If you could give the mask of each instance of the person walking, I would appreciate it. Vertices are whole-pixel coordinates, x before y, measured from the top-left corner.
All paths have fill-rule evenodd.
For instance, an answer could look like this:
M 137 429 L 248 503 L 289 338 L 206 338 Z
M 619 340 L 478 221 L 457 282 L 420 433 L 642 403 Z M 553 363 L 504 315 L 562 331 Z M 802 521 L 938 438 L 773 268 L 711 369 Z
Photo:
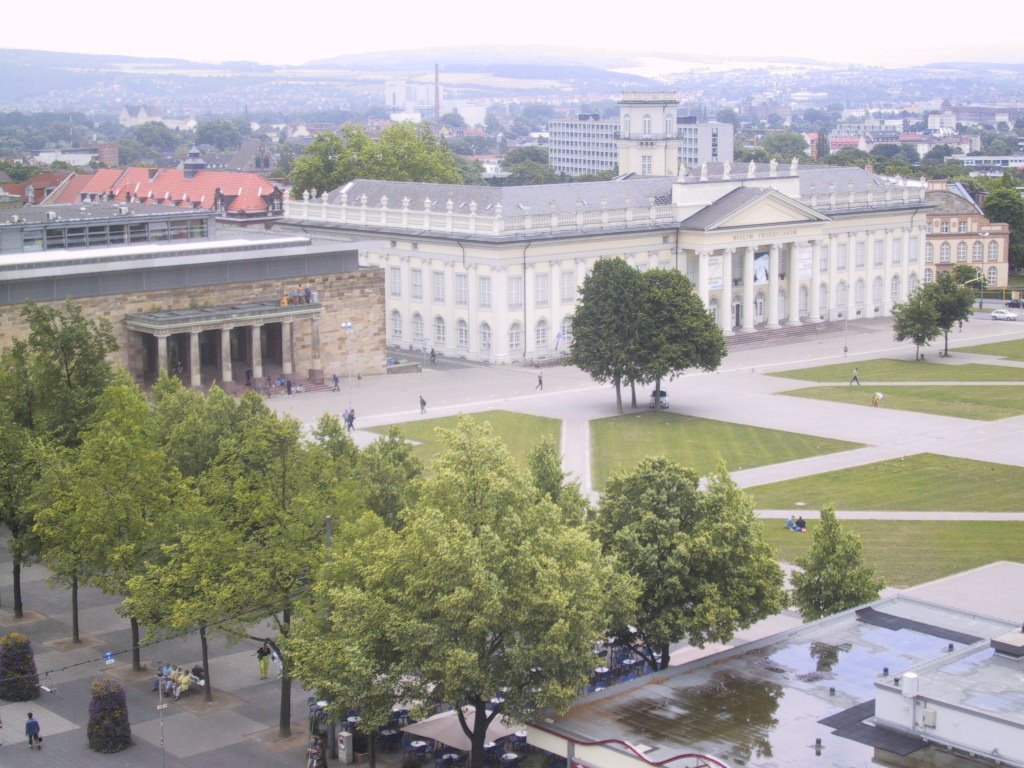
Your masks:
M 850 381 L 850 385 L 856 384 L 859 386 L 860 384 L 858 368 L 857 370 L 856 366 L 853 370 L 852 377 Z
M 538 373 L 537 379 L 537 383 L 535 387 L 535 390 L 543 391 L 543 378 L 542 373 Z
M 25 733 L 28 738 L 29 748 L 35 747 L 41 750 L 42 742 L 42 738 L 40 734 L 40 724 L 34 717 L 32 712 L 28 712 L 27 719 L 25 725 Z
M 333 391 L 338 392 L 340 391 L 340 377 L 336 372 L 333 376 Z
M 354 409 L 351 409 L 348 416 L 347 431 L 351 433 L 354 429 L 354 420 L 356 416 Z
M 419 398 L 420 411 L 421 415 L 426 413 L 426 407 L 427 403 L 421 394 Z
M 290 378 L 286 380 L 286 385 L 287 395 L 292 395 L 293 391 L 293 384 Z
M 269 641 L 265 640 L 256 653 L 260 672 L 260 679 L 267 679 L 269 667 L 270 657 L 272 652 L 269 646 Z

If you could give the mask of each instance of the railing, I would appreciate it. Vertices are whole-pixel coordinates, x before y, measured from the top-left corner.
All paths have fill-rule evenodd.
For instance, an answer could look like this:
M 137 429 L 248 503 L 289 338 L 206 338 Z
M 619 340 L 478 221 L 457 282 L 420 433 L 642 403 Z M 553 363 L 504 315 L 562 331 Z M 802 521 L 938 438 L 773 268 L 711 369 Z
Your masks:
M 801 198 L 801 202 L 816 210 L 824 212 L 829 211 L 856 210 L 868 208 L 886 208 L 895 206 L 919 204 L 925 202 L 925 186 L 912 188 L 908 187 L 886 187 L 877 190 L 855 191 L 848 189 L 842 192 L 834 187 L 819 191 L 812 189 L 811 194 Z

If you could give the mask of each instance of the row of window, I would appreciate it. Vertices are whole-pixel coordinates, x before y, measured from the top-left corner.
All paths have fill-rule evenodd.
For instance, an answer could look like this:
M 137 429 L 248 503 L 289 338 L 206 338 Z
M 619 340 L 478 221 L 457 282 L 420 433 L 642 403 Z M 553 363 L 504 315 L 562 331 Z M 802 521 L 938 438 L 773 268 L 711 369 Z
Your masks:
M 968 221 L 964 220 L 957 220 L 953 219 L 949 220 L 944 219 L 939 222 L 937 231 L 943 234 L 947 234 L 952 232 L 961 233 L 968 233 Z M 934 221 L 930 220 L 926 222 L 926 230 L 929 235 L 936 231 Z
M 562 271 L 557 273 L 559 282 L 559 300 L 563 303 L 573 303 L 576 295 L 576 277 L 573 271 Z M 444 271 L 432 271 L 430 275 L 431 298 L 434 303 L 445 303 L 447 299 L 447 281 Z M 534 304 L 542 306 L 549 302 L 549 273 L 534 274 Z M 508 306 L 512 308 L 523 306 L 523 276 L 509 276 L 508 281 Z M 422 300 L 424 296 L 424 272 L 421 268 L 409 269 L 409 295 L 412 300 Z M 454 300 L 457 305 L 469 305 L 469 276 L 465 274 L 454 274 Z M 487 276 L 477 276 L 477 302 L 479 307 L 490 307 L 492 303 L 491 277 Z M 389 295 L 396 297 L 403 296 L 401 267 L 388 267 Z
M 981 241 L 975 241 L 971 247 L 971 261 L 982 262 L 985 247 Z M 940 263 L 950 263 L 952 251 L 950 242 L 942 242 L 939 248 Z M 995 261 L 999 260 L 999 245 L 997 241 L 989 241 L 987 247 L 988 261 Z M 956 254 L 958 263 L 967 261 L 968 251 L 968 244 L 962 241 L 957 244 Z M 930 263 L 934 261 L 934 250 L 933 243 L 927 242 L 925 252 L 926 262 Z
M 998 271 L 996 267 L 992 266 L 987 269 L 984 274 L 986 283 L 989 286 L 996 286 L 998 278 Z M 930 283 L 934 281 L 935 277 L 935 273 L 932 268 L 925 268 L 923 275 L 923 282 Z
M 536 350 L 543 351 L 550 348 L 551 341 L 549 325 L 546 319 L 541 319 L 534 325 L 534 345 Z M 448 346 L 447 325 L 443 317 L 437 316 L 433 319 L 431 345 L 443 348 Z M 457 351 L 468 351 L 470 344 L 470 331 L 468 321 L 459 318 L 455 325 L 455 346 Z M 420 346 L 427 342 L 424 320 L 420 313 L 416 312 L 411 315 L 411 332 L 413 345 Z M 510 354 L 521 353 L 523 349 L 523 325 L 517 321 L 509 326 L 508 337 Z M 564 317 L 561 322 L 559 331 L 554 340 L 554 349 L 567 347 L 572 342 L 572 317 Z M 390 338 L 393 344 L 401 344 L 404 339 L 403 317 L 398 310 L 393 310 L 390 315 Z M 483 321 L 478 328 L 478 344 L 481 353 L 489 353 L 492 348 L 492 332 L 489 324 Z

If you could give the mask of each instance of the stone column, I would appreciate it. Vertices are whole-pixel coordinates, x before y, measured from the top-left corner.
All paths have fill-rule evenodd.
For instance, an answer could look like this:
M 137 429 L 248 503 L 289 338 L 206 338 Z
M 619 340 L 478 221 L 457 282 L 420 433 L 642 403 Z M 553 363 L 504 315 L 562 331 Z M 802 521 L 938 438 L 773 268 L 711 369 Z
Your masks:
M 837 319 L 838 276 L 837 261 L 837 236 L 831 233 L 828 237 L 828 283 L 827 288 L 829 300 L 826 321 Z
M 231 383 L 233 379 L 232 370 L 230 336 L 231 330 L 231 326 L 225 326 L 220 329 L 221 339 L 221 379 L 222 383 Z
M 190 332 L 190 386 L 199 390 L 202 386 L 201 378 L 200 351 L 200 331 L 193 328 Z
M 788 284 L 789 297 L 788 325 L 802 325 L 799 318 L 800 272 L 800 254 L 801 246 L 797 243 L 791 243 L 789 265 L 788 269 L 789 277 Z M 813 250 L 812 252 L 812 265 L 813 263 Z
M 722 256 L 723 261 L 722 272 L 722 288 L 719 301 L 719 324 L 724 336 L 733 336 L 732 284 L 732 260 L 735 249 L 726 248 Z
M 164 332 L 159 332 L 155 334 L 157 345 L 157 377 L 162 372 L 168 372 L 168 333 Z
M 261 335 L 262 323 L 251 325 L 251 357 L 250 366 L 252 371 L 253 379 L 255 380 L 263 377 L 262 362 L 262 340 Z
M 709 263 L 710 253 L 706 250 L 700 250 L 696 252 L 697 260 L 697 285 L 698 295 L 705 308 L 709 309 Z
M 911 249 L 911 240 L 916 232 L 911 226 L 905 229 L 904 246 L 901 254 L 899 300 L 900 303 L 905 303 L 909 296 L 909 260 Z M 924 243 L 926 242 L 924 228 L 918 230 L 919 235 L 917 239 L 919 251 L 917 263 L 920 264 L 923 258 L 923 253 Z
M 754 250 L 753 246 L 747 246 L 743 258 L 743 298 L 742 329 L 746 332 L 754 332 Z
M 310 336 L 311 366 L 308 373 L 308 377 L 312 383 L 319 384 L 323 384 L 323 370 L 320 355 L 320 345 L 319 318 L 315 317 L 310 318 Z
M 885 230 L 885 252 L 883 262 L 882 278 L 883 284 L 880 312 L 882 316 L 890 316 L 892 307 L 891 292 L 891 283 L 892 275 L 891 264 L 893 249 L 893 230 L 889 228 Z
M 845 310 L 845 316 L 849 319 L 856 319 L 856 292 L 855 288 L 857 276 L 856 265 L 856 245 L 857 239 L 855 233 L 851 232 L 848 236 L 847 255 L 847 272 L 848 276 L 847 283 L 847 300 Z M 865 264 L 867 259 L 867 254 L 865 254 Z
M 779 280 L 779 246 L 776 244 L 771 244 L 769 252 L 769 275 L 768 290 L 767 313 L 767 328 L 779 328 L 778 300 Z
M 454 265 L 450 262 L 444 265 L 443 270 L 445 285 L 445 300 L 444 304 L 445 310 L 444 314 L 446 322 L 446 345 L 448 354 L 457 355 L 458 340 L 456 322 L 457 324 L 455 297 Z
M 809 317 L 809 321 L 813 323 L 820 322 L 820 290 L 819 286 L 820 282 L 820 256 L 817 241 L 810 241 L 811 253 L 811 281 L 808 288 L 809 294 L 808 309 Z
M 530 326 L 535 326 L 541 316 L 535 304 L 533 283 L 535 271 L 533 265 L 528 264 L 524 270 L 522 295 L 523 305 L 522 317 L 524 330 L 523 347 L 528 358 L 536 353 L 535 336 Z
M 286 375 L 292 375 L 294 370 L 293 339 L 293 320 L 282 321 L 281 341 L 282 373 Z

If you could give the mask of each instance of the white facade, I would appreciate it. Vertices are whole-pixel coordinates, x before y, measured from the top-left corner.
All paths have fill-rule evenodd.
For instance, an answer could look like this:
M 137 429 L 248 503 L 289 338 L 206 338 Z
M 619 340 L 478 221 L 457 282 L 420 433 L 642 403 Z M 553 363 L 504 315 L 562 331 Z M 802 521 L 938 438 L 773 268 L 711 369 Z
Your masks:
M 575 119 L 553 120 L 548 123 L 549 141 L 549 164 L 554 171 L 572 176 L 614 171 L 618 168 L 618 145 L 617 141 L 619 121 L 615 119 L 603 120 L 596 115 L 581 115 Z
M 680 123 L 677 129 L 680 143 L 679 152 L 680 163 L 691 168 L 696 168 L 705 163 L 732 162 L 734 149 L 732 123 L 711 122 Z
M 726 335 L 818 321 L 886 316 L 920 281 L 925 228 L 923 189 L 902 188 L 856 168 L 779 169 L 775 164 L 732 168 L 727 164 L 697 176 L 503 188 L 357 180 L 319 199 L 287 202 L 284 226 L 319 236 L 353 241 L 374 238 L 377 243 L 360 247 L 362 263 L 385 268 L 388 344 L 419 349 L 426 344 L 447 355 L 501 363 L 553 356 L 566 350 L 579 286 L 598 258 L 621 257 L 639 269 L 668 268 L 683 271 Z
M 678 98 L 672 93 L 622 93 L 620 107 L 618 153 L 619 173 L 636 173 L 643 176 L 674 176 L 678 173 L 680 149 L 677 127 Z

